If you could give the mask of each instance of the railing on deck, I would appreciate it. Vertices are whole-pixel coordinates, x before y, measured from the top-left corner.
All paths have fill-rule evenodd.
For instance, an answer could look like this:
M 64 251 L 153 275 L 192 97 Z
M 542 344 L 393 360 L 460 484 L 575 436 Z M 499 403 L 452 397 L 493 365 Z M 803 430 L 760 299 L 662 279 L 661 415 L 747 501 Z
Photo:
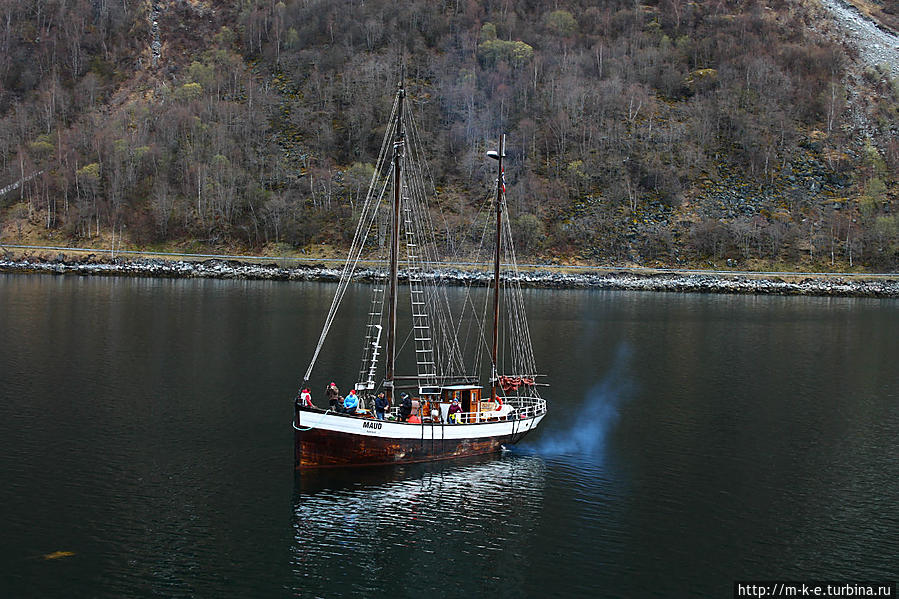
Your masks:
M 510 420 L 534 418 L 546 413 L 546 400 L 534 397 L 501 397 L 503 405 L 508 407 L 501 410 L 469 412 L 461 412 L 457 414 L 457 424 L 474 424 Z M 399 406 L 392 406 L 386 411 L 387 417 L 392 416 L 395 421 L 399 419 Z M 354 417 L 374 417 L 373 410 L 357 413 Z M 299 412 L 307 410 L 297 407 L 295 421 L 299 424 Z M 416 407 L 413 411 L 413 415 L 418 415 L 420 408 Z M 430 422 L 430 414 L 424 416 L 426 422 Z M 350 416 L 338 412 L 332 414 Z M 323 412 L 320 408 L 312 411 Z M 432 409 L 440 404 L 434 403 Z
M 504 399 L 505 402 L 513 407 L 520 418 L 532 418 L 540 415 L 546 413 L 546 400 L 541 398 L 529 397 L 509 397 Z
M 527 397 L 503 397 L 502 399 L 503 406 L 507 406 L 512 409 L 505 408 L 497 410 L 457 413 L 457 424 L 470 424 L 532 418 L 536 417 L 546 412 L 546 402 L 543 398 Z

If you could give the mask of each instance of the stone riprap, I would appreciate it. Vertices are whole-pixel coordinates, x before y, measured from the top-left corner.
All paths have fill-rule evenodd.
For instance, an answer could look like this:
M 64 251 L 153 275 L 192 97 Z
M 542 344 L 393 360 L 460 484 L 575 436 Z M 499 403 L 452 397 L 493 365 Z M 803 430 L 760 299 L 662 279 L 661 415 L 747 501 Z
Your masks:
M 562 272 L 547 269 L 521 271 L 518 276 L 521 286 L 536 288 L 580 288 L 674 292 L 828 296 L 899 298 L 899 276 L 875 278 L 827 276 L 755 276 L 694 273 L 636 273 L 610 269 L 606 272 Z M 295 281 L 338 281 L 342 269 L 317 266 L 301 266 L 286 268 L 277 265 L 247 263 L 234 260 L 175 261 L 155 259 L 145 259 L 106 261 L 75 261 L 33 258 L 15 259 L 0 259 L 0 272 L 182 278 L 205 278 Z M 487 286 L 492 283 L 492 272 L 448 268 L 429 274 L 451 284 Z M 383 277 L 384 270 L 365 268 L 356 270 L 353 279 L 364 282 Z M 515 275 L 506 271 L 502 276 L 508 280 Z M 400 280 L 407 276 L 401 270 Z

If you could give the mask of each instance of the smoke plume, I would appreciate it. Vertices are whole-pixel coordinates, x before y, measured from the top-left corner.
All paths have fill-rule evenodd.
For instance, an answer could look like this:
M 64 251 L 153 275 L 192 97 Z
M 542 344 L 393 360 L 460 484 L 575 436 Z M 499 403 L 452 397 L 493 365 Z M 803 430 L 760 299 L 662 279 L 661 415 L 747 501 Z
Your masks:
M 601 459 L 605 449 L 607 437 L 619 419 L 619 406 L 633 395 L 634 387 L 629 371 L 630 353 L 629 345 L 623 344 L 617 349 L 613 363 L 600 380 L 592 386 L 580 404 L 574 407 L 556 407 L 557 412 L 563 409 L 571 415 L 557 427 L 549 427 L 534 445 L 526 444 L 520 449 L 525 452 L 546 456 L 582 455 Z M 550 418 L 555 415 L 550 411 Z

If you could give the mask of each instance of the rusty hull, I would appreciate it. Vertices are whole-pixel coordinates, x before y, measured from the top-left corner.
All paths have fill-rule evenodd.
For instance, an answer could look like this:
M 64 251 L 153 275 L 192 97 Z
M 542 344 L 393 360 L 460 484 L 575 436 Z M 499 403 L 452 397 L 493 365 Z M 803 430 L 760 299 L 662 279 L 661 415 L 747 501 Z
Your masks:
M 523 434 L 501 436 L 463 439 L 403 439 L 376 437 L 318 429 L 295 431 L 295 466 L 297 470 L 334 467 L 393 465 L 461 458 L 498 452 L 504 444 L 508 445 L 519 440 Z

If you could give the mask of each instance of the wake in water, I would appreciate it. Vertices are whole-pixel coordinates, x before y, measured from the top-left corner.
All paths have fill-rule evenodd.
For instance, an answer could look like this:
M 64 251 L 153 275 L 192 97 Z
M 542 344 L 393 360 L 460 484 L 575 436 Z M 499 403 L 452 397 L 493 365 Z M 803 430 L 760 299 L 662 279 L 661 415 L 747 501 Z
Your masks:
M 565 429 L 547 429 L 538 442 L 531 444 L 526 444 L 517 448 L 518 452 L 548 456 L 581 455 L 602 459 L 607 437 L 619 419 L 619 406 L 633 395 L 635 385 L 632 380 L 628 369 L 631 353 L 628 344 L 622 344 L 618 348 L 611 366 L 603 378 L 590 389 L 579 406 L 565 409 L 574 416 L 573 420 L 569 420 Z

